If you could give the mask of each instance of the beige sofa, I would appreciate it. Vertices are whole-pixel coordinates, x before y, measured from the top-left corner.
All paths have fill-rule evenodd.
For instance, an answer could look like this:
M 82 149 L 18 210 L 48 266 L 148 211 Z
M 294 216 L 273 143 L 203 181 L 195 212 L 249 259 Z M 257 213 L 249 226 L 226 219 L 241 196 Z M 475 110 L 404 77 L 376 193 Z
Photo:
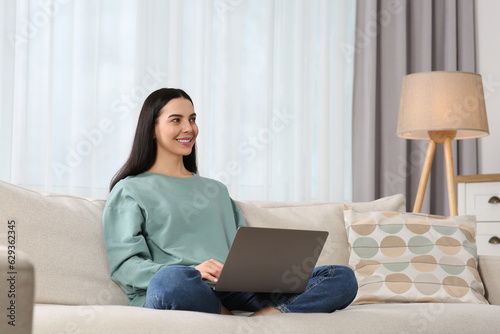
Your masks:
M 275 333 L 498 333 L 500 322 L 500 257 L 486 256 L 479 258 L 479 267 L 489 304 L 449 303 L 387 303 L 352 305 L 346 309 L 329 314 L 283 314 L 251 318 L 244 315 L 228 316 L 181 311 L 166 311 L 145 309 L 128 306 L 125 294 L 109 277 L 109 270 L 101 231 L 101 216 L 105 201 L 34 191 L 0 181 L 0 212 L 2 223 L 0 230 L 0 333 L 29 333 L 31 326 L 34 333 Z M 318 264 L 349 264 L 348 242 L 344 221 L 344 210 L 348 206 L 360 211 L 405 211 L 405 199 L 401 194 L 366 203 L 299 203 L 238 201 L 249 226 L 285 227 L 329 230 L 330 234 Z M 8 309 L 13 301 L 16 310 Z M 15 327 L 8 323 L 15 319 Z

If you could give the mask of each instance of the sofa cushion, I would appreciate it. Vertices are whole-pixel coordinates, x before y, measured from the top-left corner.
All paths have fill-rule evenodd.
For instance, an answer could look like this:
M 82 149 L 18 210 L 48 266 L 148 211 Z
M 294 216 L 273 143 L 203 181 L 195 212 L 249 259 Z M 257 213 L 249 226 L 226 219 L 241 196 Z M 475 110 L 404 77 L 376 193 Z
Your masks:
M 350 209 L 346 216 L 346 226 L 350 249 L 350 257 L 349 264 L 355 271 L 359 286 L 359 292 L 353 304 L 388 302 L 453 302 L 488 303 L 484 297 L 484 287 L 478 271 L 478 259 L 475 241 L 475 220 L 474 216 L 452 217 L 442 217 L 408 213 L 390 212 L 359 212 Z
M 384 197 L 373 201 L 365 202 L 360 202 L 344 203 L 344 210 L 353 209 L 359 211 L 389 211 L 406 212 L 406 200 L 403 194 L 398 194 L 390 196 Z
M 352 208 L 358 211 L 391 211 L 406 212 L 406 200 L 403 194 L 396 194 L 371 201 L 363 202 L 304 202 L 282 201 L 260 201 L 256 200 L 250 201 L 242 201 L 242 203 L 251 203 L 255 206 L 263 209 L 267 209 L 291 207 L 318 207 L 325 204 L 342 204 L 345 210 Z
M 113 304 L 128 305 L 126 295 L 109 277 L 109 268 L 103 239 L 101 219 L 105 201 L 87 199 L 32 190 L 6 183 L 0 181 L 0 213 L 2 221 L 12 220 L 16 221 L 17 248 L 27 253 L 35 266 L 35 303 L 80 304 L 84 305 L 99 304 Z M 3 223 L 0 230 L 1 240 L 7 240 L 5 227 Z
M 486 297 L 490 304 L 500 305 L 500 256 L 480 255 L 479 258 L 479 268 L 480 274 L 486 289 Z
M 241 210 L 248 226 L 255 227 L 270 227 L 296 229 L 307 229 L 328 231 L 329 235 L 326 241 L 318 261 L 317 265 L 321 265 L 330 264 L 347 265 L 348 261 L 347 244 L 346 234 L 343 226 L 343 208 L 341 204 L 295 205 L 297 206 L 269 207 L 267 208 L 260 207 L 253 203 L 237 201 L 237 203 Z
M 193 334 L 228 333 L 256 334 L 261 333 L 343 333 L 356 334 L 377 333 L 392 334 L 415 333 L 472 333 L 491 334 L 498 333 L 498 317 L 500 306 L 473 304 L 412 303 L 414 304 L 385 304 L 350 306 L 346 309 L 328 313 L 300 314 L 278 314 L 260 317 L 230 316 L 184 311 L 169 311 L 119 306 L 92 306 L 35 305 L 33 329 L 34 333 L 185 333 Z
M 345 229 L 343 210 L 347 207 L 353 207 L 359 210 L 375 210 L 404 211 L 406 201 L 403 195 L 399 194 L 379 199 L 371 202 L 348 203 L 332 202 L 291 202 L 269 201 L 236 201 L 242 211 L 246 221 L 249 226 L 263 227 L 272 227 L 298 229 L 312 229 L 329 231 L 329 235 L 317 264 L 322 265 L 328 264 L 347 265 L 348 263 L 347 239 Z

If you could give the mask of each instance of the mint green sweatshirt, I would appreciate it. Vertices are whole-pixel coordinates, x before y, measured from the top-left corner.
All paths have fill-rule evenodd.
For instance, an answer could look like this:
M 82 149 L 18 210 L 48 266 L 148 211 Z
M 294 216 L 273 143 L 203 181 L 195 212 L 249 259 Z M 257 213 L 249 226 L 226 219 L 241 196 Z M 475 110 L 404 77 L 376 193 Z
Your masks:
M 103 215 L 103 232 L 110 268 L 111 278 L 125 291 L 132 306 L 143 306 L 146 298 L 146 291 L 150 281 L 158 270 L 165 266 L 174 265 L 194 266 L 212 258 L 224 263 L 238 227 L 245 226 L 244 218 L 239 208 L 230 197 L 226 187 L 220 182 L 195 175 L 187 178 L 179 178 L 146 172 L 135 176 L 130 176 L 118 182 L 108 196 Z

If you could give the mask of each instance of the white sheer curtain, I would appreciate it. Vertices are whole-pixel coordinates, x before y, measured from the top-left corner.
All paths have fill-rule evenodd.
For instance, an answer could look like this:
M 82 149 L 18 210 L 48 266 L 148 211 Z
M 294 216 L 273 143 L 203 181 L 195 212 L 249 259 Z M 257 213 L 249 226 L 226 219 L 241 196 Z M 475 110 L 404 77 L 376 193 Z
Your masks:
M 29 187 L 90 197 L 104 198 L 111 178 L 128 156 L 140 107 L 147 94 L 161 87 L 179 87 L 187 91 L 194 100 L 200 131 L 198 146 L 200 175 L 222 180 L 236 199 L 329 201 L 351 199 L 351 126 L 353 59 L 348 46 L 354 44 L 355 0 L 189 0 L 184 1 L 96 0 L 7 0 L 0 2 L 2 42 L 0 76 L 0 155 L 0 179 Z

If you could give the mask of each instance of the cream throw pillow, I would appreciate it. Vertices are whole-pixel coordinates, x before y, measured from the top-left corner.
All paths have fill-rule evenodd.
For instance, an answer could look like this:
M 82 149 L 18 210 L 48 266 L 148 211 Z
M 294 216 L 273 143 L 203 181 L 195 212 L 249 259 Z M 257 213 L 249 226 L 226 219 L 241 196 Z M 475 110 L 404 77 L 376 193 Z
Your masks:
M 345 218 L 350 253 L 349 264 L 354 270 L 359 284 L 359 292 L 353 304 L 393 302 L 445 302 L 486 303 L 484 287 L 478 272 L 477 249 L 475 242 L 476 225 L 474 216 L 444 217 L 387 211 L 362 213 L 354 210 L 347 210 Z
M 344 214 L 344 210 L 351 207 L 360 211 L 379 211 L 383 210 L 404 212 L 406 203 L 405 196 L 398 194 L 367 202 L 344 203 L 340 202 L 296 202 L 274 201 L 236 201 L 242 212 L 248 226 L 255 227 L 265 227 L 321 230 L 328 231 L 329 235 L 317 264 L 318 265 L 348 265 L 349 257 L 347 246 L 347 239 L 345 231 Z
M 329 204 L 304 205 L 300 204 L 292 205 L 289 203 L 284 203 L 282 207 L 278 202 L 270 203 L 274 207 L 261 207 L 257 205 L 260 203 L 237 201 L 236 203 L 240 208 L 244 216 L 247 225 L 251 227 L 264 227 L 317 230 L 328 231 L 329 235 L 327 239 L 321 254 L 318 260 L 317 266 L 324 265 L 347 265 L 348 261 L 347 240 L 343 223 L 343 209 L 342 204 L 337 204 L 333 203 Z

